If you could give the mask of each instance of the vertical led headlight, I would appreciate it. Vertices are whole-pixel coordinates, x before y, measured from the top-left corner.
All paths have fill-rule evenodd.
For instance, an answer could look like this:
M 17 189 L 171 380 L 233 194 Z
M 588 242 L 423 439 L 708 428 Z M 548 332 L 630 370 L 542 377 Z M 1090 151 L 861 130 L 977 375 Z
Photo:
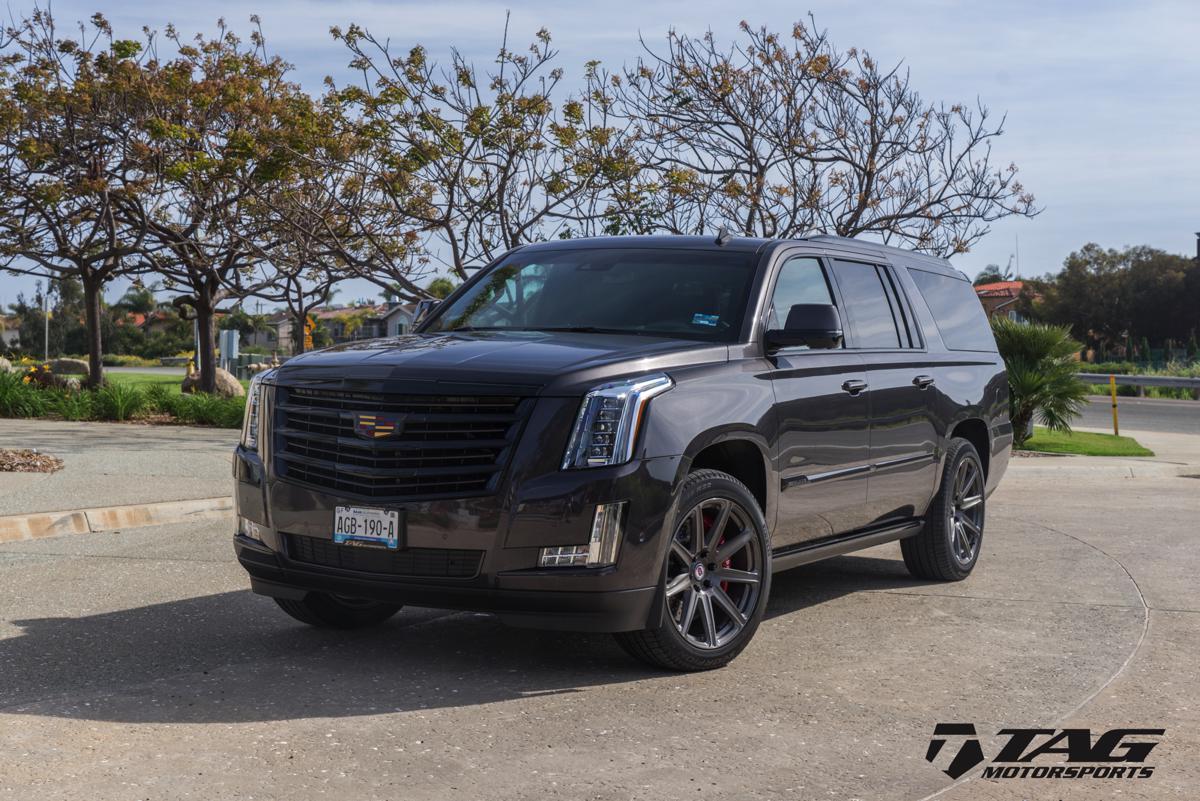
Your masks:
M 569 469 L 606 466 L 626 463 L 632 459 L 635 442 L 648 401 L 673 387 L 673 382 L 667 375 L 657 374 L 600 386 L 589 392 L 583 401 L 564 456 L 562 468 Z
M 264 392 L 263 381 L 275 371 L 269 370 L 256 374 L 250 381 L 244 415 L 241 443 L 247 450 L 257 450 L 259 444 L 262 415 L 262 399 Z

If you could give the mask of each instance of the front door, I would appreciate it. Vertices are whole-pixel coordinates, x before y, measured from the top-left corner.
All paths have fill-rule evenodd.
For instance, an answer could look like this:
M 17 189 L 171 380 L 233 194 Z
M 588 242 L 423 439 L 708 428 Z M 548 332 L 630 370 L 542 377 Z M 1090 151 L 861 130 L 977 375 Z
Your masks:
M 870 465 L 867 378 L 862 358 L 846 350 L 812 350 L 805 348 L 788 348 L 767 356 L 771 366 L 769 375 L 775 394 L 778 432 L 774 459 L 782 483 L 772 548 L 785 548 L 858 528 L 867 523 L 866 504 Z M 798 255 L 786 260 L 779 270 L 772 296 L 767 328 L 781 328 L 792 305 L 810 303 L 829 304 L 834 302 L 831 285 L 819 259 Z

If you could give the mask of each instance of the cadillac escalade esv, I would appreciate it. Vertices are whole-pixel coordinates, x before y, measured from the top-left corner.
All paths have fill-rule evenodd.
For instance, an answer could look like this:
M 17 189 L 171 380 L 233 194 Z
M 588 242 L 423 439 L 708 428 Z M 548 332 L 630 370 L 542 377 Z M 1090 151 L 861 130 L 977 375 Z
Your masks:
M 632 655 L 672 670 L 700 670 L 724 666 L 748 644 L 764 614 L 773 572 L 898 539 L 908 571 L 923 579 L 960 581 L 980 558 L 987 499 L 1006 469 L 1012 442 L 1005 368 L 971 284 L 944 260 L 831 235 L 784 241 L 721 237 L 639 237 L 571 240 L 518 247 L 474 275 L 406 335 L 351 343 L 301 355 L 252 382 L 242 440 L 236 452 L 237 555 L 254 588 L 305 624 L 344 628 L 382 623 L 405 604 L 490 611 L 509 624 L 612 632 Z

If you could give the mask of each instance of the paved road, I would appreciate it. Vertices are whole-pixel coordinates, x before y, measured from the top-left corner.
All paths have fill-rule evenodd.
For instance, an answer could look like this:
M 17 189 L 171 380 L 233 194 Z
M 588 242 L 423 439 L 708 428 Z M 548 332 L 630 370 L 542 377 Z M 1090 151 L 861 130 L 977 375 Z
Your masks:
M 1150 431 L 1168 433 L 1200 434 L 1200 401 L 1132 398 L 1134 397 L 1118 397 L 1119 424 L 1123 432 Z M 1111 401 L 1107 398 L 1092 397 L 1079 422 L 1079 426 L 1089 428 L 1107 428 L 1111 433 Z
M 695 676 L 655 672 L 630 661 L 607 637 L 506 629 L 489 616 L 413 608 L 372 632 L 336 633 L 307 630 L 252 593 L 231 555 L 228 523 L 200 523 L 0 545 L 0 801 L 39 799 L 377 799 L 447 801 L 458 799 L 862 799 L 952 799 L 1192 799 L 1200 778 L 1200 735 L 1195 724 L 1200 702 L 1200 549 L 1194 545 L 1200 482 L 1184 478 L 1122 479 L 1116 471 L 1069 472 L 1080 459 L 1020 458 L 988 506 L 988 536 L 979 570 L 959 585 L 910 580 L 893 545 L 781 574 L 774 585 L 767 618 L 749 649 L 728 669 Z M 1005 726 L 1166 727 L 1152 780 L 1130 782 L 969 781 L 956 786 L 924 758 L 933 726 L 940 721 L 976 721 L 988 753 L 995 753 L 994 732 Z

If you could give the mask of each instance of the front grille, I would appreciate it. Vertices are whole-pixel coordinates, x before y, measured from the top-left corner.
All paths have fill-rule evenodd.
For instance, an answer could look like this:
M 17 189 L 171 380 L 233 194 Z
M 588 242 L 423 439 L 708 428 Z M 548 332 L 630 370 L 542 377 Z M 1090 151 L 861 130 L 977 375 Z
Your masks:
M 291 559 L 298 562 L 361 572 L 410 577 L 468 579 L 478 575 L 484 552 L 476 550 L 416 548 L 393 551 L 380 548 L 337 545 L 330 540 L 287 534 L 286 539 L 287 554 Z
M 489 494 L 497 487 L 531 401 L 509 396 L 436 396 L 334 391 L 294 387 L 277 387 L 274 419 L 276 472 L 284 478 L 332 492 L 364 498 L 397 500 L 464 497 Z M 356 415 L 386 415 L 398 420 L 398 434 L 380 439 L 364 439 L 356 434 Z

